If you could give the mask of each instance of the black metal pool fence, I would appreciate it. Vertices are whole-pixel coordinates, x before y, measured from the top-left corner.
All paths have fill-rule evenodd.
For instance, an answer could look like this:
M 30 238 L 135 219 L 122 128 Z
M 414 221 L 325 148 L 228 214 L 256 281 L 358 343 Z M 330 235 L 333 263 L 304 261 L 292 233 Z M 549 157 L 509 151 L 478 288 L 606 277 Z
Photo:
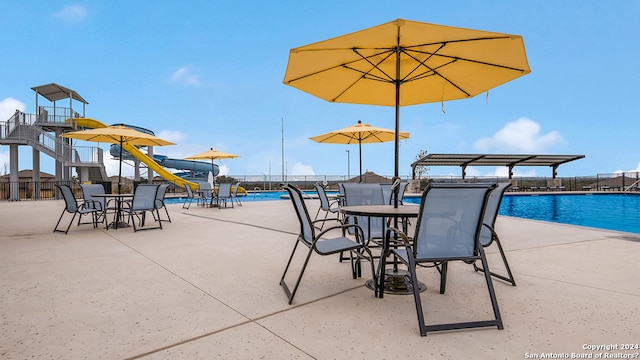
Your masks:
M 640 183 L 640 172 L 627 172 L 623 173 L 607 173 L 590 176 L 560 177 L 521 177 L 515 176 L 511 178 L 496 176 L 485 176 L 467 177 L 463 179 L 459 176 L 424 176 L 420 179 L 401 178 L 404 182 L 411 180 L 414 184 L 413 191 L 421 191 L 431 182 L 512 182 L 514 191 L 638 191 Z M 224 176 L 221 182 L 235 182 L 240 181 L 243 188 L 249 192 L 260 191 L 280 190 L 280 184 L 284 182 L 292 183 L 303 190 L 314 190 L 314 183 L 321 182 L 331 190 L 337 190 L 337 184 L 341 182 L 357 181 L 357 177 L 350 180 L 347 176 L 323 176 L 319 175 L 307 176 L 286 176 L 283 182 L 282 176 L 250 175 Z M 15 183 L 8 181 L 9 176 L 0 176 L 0 200 L 47 200 L 60 198 L 56 191 L 55 184 L 69 184 L 77 197 L 81 198 L 81 189 L 79 180 L 65 181 L 45 181 L 37 182 L 27 179 L 22 179 Z M 169 188 L 168 193 L 178 195 L 187 194 L 183 188 L 174 184 Z M 123 179 L 125 186 L 123 190 L 130 193 L 138 182 L 128 179 Z M 110 192 L 118 187 L 110 182 L 101 182 L 105 187 L 105 191 Z M 385 178 L 390 184 L 392 176 L 380 176 L 374 182 L 384 182 Z M 167 181 L 154 179 L 153 183 L 162 183 Z M 10 196 L 13 183 L 14 197 Z

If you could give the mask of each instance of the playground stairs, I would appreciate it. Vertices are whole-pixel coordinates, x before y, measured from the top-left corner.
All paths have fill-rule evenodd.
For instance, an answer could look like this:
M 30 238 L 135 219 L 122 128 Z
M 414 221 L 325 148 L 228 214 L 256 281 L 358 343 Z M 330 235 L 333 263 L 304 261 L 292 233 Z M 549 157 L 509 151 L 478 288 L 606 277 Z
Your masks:
M 72 130 L 71 124 L 58 122 L 36 121 L 36 116 L 17 111 L 8 121 L 0 122 L 0 145 L 9 145 L 30 146 L 34 149 L 51 157 L 56 161 L 68 167 L 75 167 L 79 177 L 84 180 L 100 182 L 107 181 L 107 176 L 103 161 L 103 150 L 98 147 L 85 147 L 73 146 L 54 134 Z

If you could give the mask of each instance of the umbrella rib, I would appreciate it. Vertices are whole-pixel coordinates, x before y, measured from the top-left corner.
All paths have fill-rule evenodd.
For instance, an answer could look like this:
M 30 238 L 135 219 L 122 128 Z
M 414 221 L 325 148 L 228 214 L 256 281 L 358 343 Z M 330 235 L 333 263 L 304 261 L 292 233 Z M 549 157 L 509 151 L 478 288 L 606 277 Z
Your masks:
M 353 82 L 337 95 L 331 101 L 335 102 L 339 98 L 361 79 L 365 79 L 389 83 L 395 82 L 393 78 L 378 66 L 381 63 L 394 54 L 394 49 L 380 49 L 385 51 L 372 55 L 368 57 L 361 54 L 356 47 L 352 48 L 353 52 L 357 54 L 363 60 L 370 64 L 373 67 L 368 71 L 364 71 L 350 67 L 347 63 L 340 65 L 346 69 L 361 73 L 361 77 Z M 368 58 L 381 55 L 387 53 L 377 64 L 374 63 Z M 386 76 L 387 78 L 371 74 L 370 71 L 376 69 Z M 349 63 L 354 63 L 360 60 L 355 60 Z

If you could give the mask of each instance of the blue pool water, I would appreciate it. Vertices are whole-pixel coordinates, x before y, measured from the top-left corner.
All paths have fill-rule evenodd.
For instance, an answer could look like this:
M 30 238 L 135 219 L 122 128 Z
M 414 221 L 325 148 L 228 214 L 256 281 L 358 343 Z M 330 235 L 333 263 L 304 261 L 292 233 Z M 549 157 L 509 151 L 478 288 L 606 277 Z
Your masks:
M 525 195 L 506 194 L 502 200 L 499 213 L 501 215 L 554 222 L 612 230 L 636 233 L 640 234 L 640 195 L 632 194 L 546 194 Z M 420 198 L 405 198 L 404 202 L 420 203 Z
M 536 196 L 524 195 L 509 195 L 503 197 L 499 213 L 503 215 L 584 226 L 635 233 L 640 233 L 640 195 L 634 194 L 576 194 L 574 195 L 540 195 Z
M 501 215 L 554 222 L 612 230 L 636 233 L 640 234 L 640 195 L 636 194 L 557 194 L 524 195 L 508 194 L 503 197 L 499 213 Z M 261 192 L 242 197 L 240 201 L 247 202 L 256 201 L 279 200 L 287 192 Z M 420 203 L 420 196 L 405 196 L 404 203 Z M 182 203 L 184 199 L 170 199 L 170 203 Z

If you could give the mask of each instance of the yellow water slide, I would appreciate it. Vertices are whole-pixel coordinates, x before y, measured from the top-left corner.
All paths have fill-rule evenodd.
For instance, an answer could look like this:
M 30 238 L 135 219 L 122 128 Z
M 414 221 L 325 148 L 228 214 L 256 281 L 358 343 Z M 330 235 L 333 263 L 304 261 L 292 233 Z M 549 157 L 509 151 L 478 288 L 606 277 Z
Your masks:
M 199 189 L 199 184 L 189 181 L 175 175 L 161 166 L 151 158 L 134 146 L 125 143 L 122 148 L 131 154 L 131 155 L 145 164 L 152 170 L 166 180 L 171 182 L 179 186 L 184 187 L 188 185 L 194 190 Z M 107 125 L 97 120 L 89 118 L 74 118 L 73 121 L 75 121 L 78 127 L 93 128 L 102 128 L 107 127 Z

